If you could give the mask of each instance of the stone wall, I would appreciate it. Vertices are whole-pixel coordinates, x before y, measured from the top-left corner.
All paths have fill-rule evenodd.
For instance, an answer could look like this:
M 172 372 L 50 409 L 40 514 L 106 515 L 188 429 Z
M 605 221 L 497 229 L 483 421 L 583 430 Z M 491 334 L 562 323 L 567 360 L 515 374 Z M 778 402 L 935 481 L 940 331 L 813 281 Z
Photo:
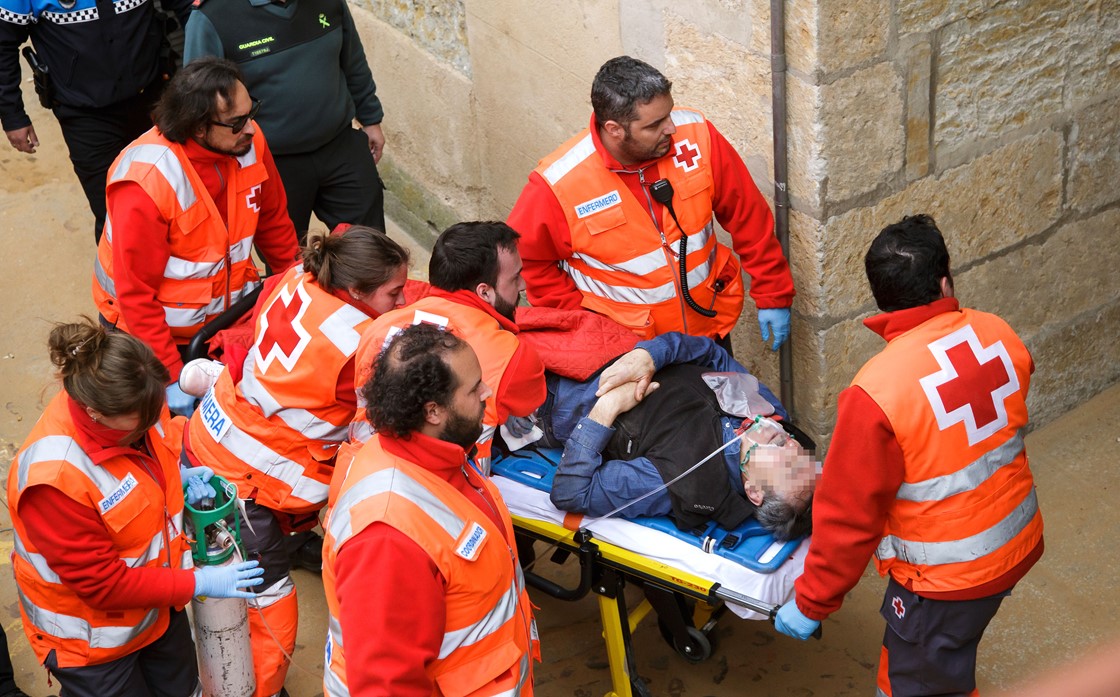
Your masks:
M 1049 419 L 1120 378 L 1120 275 L 1117 271 L 1120 188 L 1111 182 L 1120 161 L 1120 0 L 860 0 L 850 3 L 789 0 L 787 8 L 791 257 L 799 294 L 794 306 L 795 410 L 809 431 L 827 440 L 834 420 L 836 395 L 882 343 L 859 322 L 875 310 L 861 268 L 866 245 L 882 226 L 916 211 L 933 214 L 947 234 L 959 296 L 967 305 L 1002 314 L 1025 338 L 1038 364 L 1031 401 L 1035 419 Z M 383 169 L 390 192 L 390 215 L 424 239 L 459 218 L 504 218 L 537 160 L 587 123 L 589 83 L 603 60 L 627 52 L 657 65 L 673 80 L 676 103 L 701 108 L 741 152 L 762 192 L 772 193 L 769 0 L 579 0 L 533 3 L 506 0 L 352 0 L 386 110 L 387 149 Z M 735 337 L 736 354 L 771 384 L 778 385 L 777 360 L 759 341 L 750 303 Z

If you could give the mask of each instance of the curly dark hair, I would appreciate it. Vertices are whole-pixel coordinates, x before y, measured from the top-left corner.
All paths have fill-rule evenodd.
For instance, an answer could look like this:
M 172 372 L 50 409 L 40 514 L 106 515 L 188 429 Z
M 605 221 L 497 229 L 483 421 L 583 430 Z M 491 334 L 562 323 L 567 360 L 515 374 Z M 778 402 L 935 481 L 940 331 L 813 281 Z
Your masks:
M 442 406 L 447 406 L 459 383 L 449 364 L 449 355 L 468 346 L 462 339 L 434 325 L 422 323 L 408 327 L 397 334 L 376 360 L 373 376 L 361 390 L 367 404 L 367 419 L 378 432 L 402 439 L 421 428 L 425 418 L 424 406 L 431 401 Z

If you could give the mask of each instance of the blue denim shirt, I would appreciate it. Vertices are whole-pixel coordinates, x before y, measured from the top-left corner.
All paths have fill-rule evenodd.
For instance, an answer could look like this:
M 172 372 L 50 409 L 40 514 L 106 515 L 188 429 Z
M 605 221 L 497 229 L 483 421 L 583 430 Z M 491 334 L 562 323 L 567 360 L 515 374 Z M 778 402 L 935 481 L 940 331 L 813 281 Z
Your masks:
M 565 447 L 554 481 L 551 497 L 557 508 L 584 513 L 591 516 L 602 516 L 664 485 L 656 466 L 644 457 L 604 460 L 601 453 L 616 430 L 586 418 L 595 403 L 599 373 L 583 383 L 549 374 L 547 399 L 537 414 L 545 429 L 545 444 Z M 672 332 L 636 344 L 650 353 L 656 370 L 678 363 L 693 363 L 708 367 L 717 372 L 749 372 L 711 339 Z M 618 513 L 622 517 L 655 516 L 668 515 L 672 509 L 668 489 L 662 490 Z M 735 487 L 739 487 L 739 446 L 736 442 L 723 451 L 722 456 Z M 722 416 L 723 442 L 712 444 L 712 450 L 734 438 L 742 419 Z M 785 412 L 778 400 L 766 386 L 760 384 L 760 392 L 784 418 Z

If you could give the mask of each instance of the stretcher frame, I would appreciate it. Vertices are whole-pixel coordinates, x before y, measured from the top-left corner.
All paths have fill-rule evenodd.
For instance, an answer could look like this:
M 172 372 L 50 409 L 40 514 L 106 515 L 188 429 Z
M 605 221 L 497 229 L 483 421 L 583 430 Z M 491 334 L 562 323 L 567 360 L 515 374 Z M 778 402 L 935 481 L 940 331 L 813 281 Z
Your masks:
M 653 695 L 637 675 L 630 634 L 652 610 L 656 610 L 663 635 L 684 659 L 697 664 L 711 655 L 711 643 L 706 637 L 730 601 L 764 615 L 772 622 L 779 607 L 721 587 L 717 583 L 594 537 L 587 529 L 570 530 L 553 522 L 512 514 L 516 533 L 534 541 L 542 541 L 554 546 L 553 560 L 559 562 L 574 553 L 580 565 L 580 578 L 577 587 L 565 588 L 529 569 L 524 572 L 528 585 L 560 600 L 577 601 L 593 591 L 597 596 L 612 686 L 606 697 L 645 697 Z M 627 582 L 641 586 L 647 595 L 633 610 L 627 608 L 624 590 Z M 695 613 L 690 612 L 685 599 L 696 600 Z

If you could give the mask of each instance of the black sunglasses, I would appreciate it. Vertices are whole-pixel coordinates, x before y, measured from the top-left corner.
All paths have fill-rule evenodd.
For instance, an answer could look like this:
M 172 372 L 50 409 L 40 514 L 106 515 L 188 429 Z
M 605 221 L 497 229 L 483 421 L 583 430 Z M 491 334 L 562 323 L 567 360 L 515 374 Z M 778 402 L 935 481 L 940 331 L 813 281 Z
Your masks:
M 221 126 L 230 128 L 233 134 L 238 134 L 245 128 L 249 121 L 255 119 L 259 111 L 261 104 L 260 100 L 252 98 L 252 105 L 248 114 L 237 117 L 229 123 L 217 121 L 211 121 L 211 125 Z

